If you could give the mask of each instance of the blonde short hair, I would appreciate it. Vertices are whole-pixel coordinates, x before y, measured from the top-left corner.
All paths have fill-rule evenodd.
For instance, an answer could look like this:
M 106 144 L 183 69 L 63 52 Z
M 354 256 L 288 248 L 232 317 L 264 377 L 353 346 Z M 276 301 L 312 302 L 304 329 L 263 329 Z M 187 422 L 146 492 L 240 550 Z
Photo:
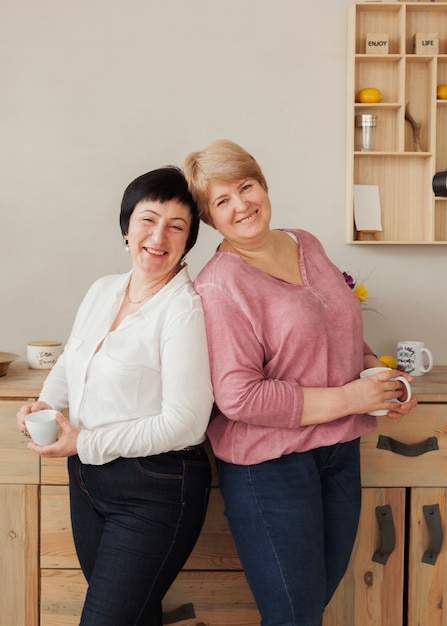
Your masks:
M 208 199 L 208 190 L 211 183 L 218 181 L 223 181 L 227 182 L 251 178 L 260 183 L 264 190 L 268 192 L 267 183 L 260 167 L 254 158 L 239 145 L 227 139 L 221 139 L 214 142 L 202 150 L 190 153 L 184 161 L 182 168 L 190 190 L 193 197 L 197 203 L 201 220 L 214 228 L 214 224 L 210 214 Z

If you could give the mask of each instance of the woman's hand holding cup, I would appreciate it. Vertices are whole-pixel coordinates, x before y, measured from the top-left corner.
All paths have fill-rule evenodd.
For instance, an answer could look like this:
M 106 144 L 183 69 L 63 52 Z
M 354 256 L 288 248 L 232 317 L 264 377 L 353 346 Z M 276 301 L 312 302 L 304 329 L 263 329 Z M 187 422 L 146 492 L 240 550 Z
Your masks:
M 386 415 L 391 418 L 398 418 L 407 414 L 417 404 L 417 400 L 413 396 L 411 387 L 412 377 L 404 373 L 398 372 L 387 367 L 373 367 L 363 370 L 360 374 L 361 379 L 372 378 L 370 382 L 374 382 L 374 386 L 371 387 L 371 404 L 382 405 L 367 412 L 371 415 L 380 416 Z M 383 407 L 383 403 L 394 403 L 388 408 Z M 395 386 L 397 380 L 399 385 Z
M 26 416 L 32 413 L 44 410 L 51 409 L 52 407 L 46 403 L 42 401 L 34 401 L 34 402 L 23 405 L 16 414 L 18 429 L 25 435 L 29 437 L 26 424 Z

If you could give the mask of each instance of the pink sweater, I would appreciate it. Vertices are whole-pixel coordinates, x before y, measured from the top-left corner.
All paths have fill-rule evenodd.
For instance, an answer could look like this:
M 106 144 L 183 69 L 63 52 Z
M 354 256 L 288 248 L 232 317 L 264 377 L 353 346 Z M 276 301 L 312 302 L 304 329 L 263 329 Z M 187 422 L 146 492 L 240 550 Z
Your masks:
M 299 241 L 299 262 L 304 284 L 295 285 L 274 277 L 244 262 L 235 253 L 217 252 L 200 273 L 194 284 L 204 306 L 216 407 L 207 432 L 215 455 L 223 460 L 237 464 L 254 464 L 290 453 L 352 440 L 376 427 L 376 419 L 368 415 L 349 415 L 327 424 L 300 426 L 303 403 L 302 387 L 338 387 L 357 378 L 363 367 L 363 355 L 374 353 L 363 341 L 362 311 L 357 297 L 346 284 L 341 272 L 327 257 L 319 241 L 310 233 L 300 230 L 288 229 Z

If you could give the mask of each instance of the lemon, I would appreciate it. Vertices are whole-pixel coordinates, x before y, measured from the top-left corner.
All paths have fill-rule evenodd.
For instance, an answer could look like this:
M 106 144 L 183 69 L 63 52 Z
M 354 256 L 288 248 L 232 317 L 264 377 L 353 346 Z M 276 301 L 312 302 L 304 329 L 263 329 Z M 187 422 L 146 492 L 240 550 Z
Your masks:
M 447 85 L 443 84 L 441 84 L 437 86 L 437 98 L 440 99 L 444 100 L 447 99 Z
M 380 90 L 376 88 L 369 87 L 360 90 L 357 95 L 356 100 L 361 103 L 378 103 L 382 101 L 383 96 Z
M 396 360 L 393 356 L 385 355 L 379 358 L 380 361 L 383 365 L 392 369 L 396 369 L 398 368 L 398 364 Z

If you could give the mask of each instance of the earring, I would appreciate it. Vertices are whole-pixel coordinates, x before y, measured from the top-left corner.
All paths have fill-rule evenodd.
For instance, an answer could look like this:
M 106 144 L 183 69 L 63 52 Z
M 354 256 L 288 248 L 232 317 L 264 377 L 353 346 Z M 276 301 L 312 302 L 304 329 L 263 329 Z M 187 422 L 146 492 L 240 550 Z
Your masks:
M 128 239 L 124 238 L 123 240 L 124 246 L 126 252 L 129 252 L 130 248 L 129 249 Z

